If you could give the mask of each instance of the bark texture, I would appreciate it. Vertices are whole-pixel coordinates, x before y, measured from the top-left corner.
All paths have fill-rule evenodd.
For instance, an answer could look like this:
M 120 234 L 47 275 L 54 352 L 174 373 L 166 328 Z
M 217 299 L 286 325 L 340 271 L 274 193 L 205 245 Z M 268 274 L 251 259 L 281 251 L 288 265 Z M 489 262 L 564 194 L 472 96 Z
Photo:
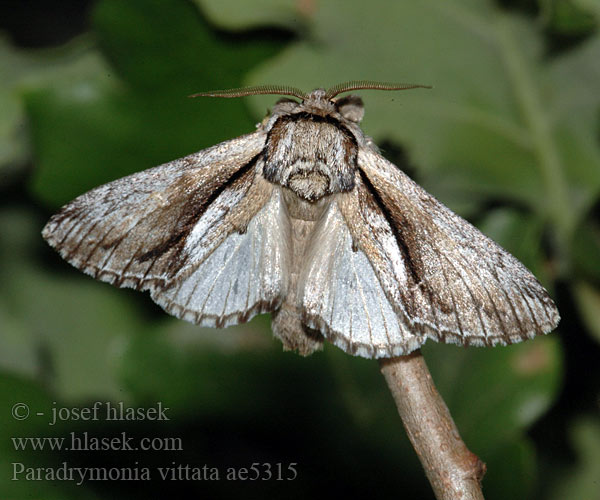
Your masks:
M 391 391 L 409 438 L 423 466 L 438 500 L 467 500 L 484 499 L 480 483 L 486 470 L 485 464 L 467 448 L 462 439 L 445 403 L 436 389 L 420 349 L 408 355 L 380 360 L 380 368 Z

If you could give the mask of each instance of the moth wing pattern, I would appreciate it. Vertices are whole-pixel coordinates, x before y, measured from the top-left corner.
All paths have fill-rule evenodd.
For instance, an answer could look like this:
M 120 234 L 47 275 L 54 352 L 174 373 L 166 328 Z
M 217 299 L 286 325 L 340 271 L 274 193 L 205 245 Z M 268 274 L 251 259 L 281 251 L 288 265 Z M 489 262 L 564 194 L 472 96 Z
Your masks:
M 277 231 L 286 231 L 285 226 L 277 216 L 280 204 L 272 189 L 258 174 L 262 167 L 260 157 L 266 138 L 264 133 L 258 131 L 222 143 L 188 156 L 120 179 L 94 189 L 76 198 L 50 219 L 43 231 L 44 238 L 71 264 L 96 278 L 118 286 L 150 291 L 153 298 L 172 314 L 202 324 L 223 325 L 246 320 L 254 313 L 272 309 L 284 292 L 285 257 L 281 258 Z M 216 250 L 223 245 L 226 249 L 254 258 L 255 266 L 246 265 L 245 273 L 239 273 L 232 260 L 226 261 Z M 210 293 L 204 290 L 205 301 L 200 303 L 196 295 L 199 277 L 205 278 L 204 285 L 210 287 L 206 280 L 211 276 L 215 283 Z M 283 259 L 281 269 L 259 268 L 263 258 Z M 225 295 L 215 300 L 215 294 L 225 291 Z M 258 288 L 255 284 L 263 282 L 266 287 Z M 269 231 L 275 234 L 263 238 Z
M 303 279 L 303 308 L 309 326 L 320 329 L 333 342 L 346 351 L 366 357 L 387 357 L 407 354 L 422 345 L 427 339 L 466 345 L 485 345 L 508 344 L 551 331 L 559 321 L 558 311 L 547 293 L 532 274 L 516 259 L 469 223 L 436 200 L 395 166 L 372 149 L 361 148 L 358 157 L 357 187 L 351 192 L 338 195 L 336 205 L 313 240 L 320 245 L 337 240 L 337 251 L 321 256 L 313 254 L 319 264 L 309 264 Z M 336 293 L 319 285 L 324 276 L 334 280 L 344 293 Z M 344 320 L 344 308 L 351 319 Z
M 289 261 L 289 221 L 280 190 L 273 187 L 262 178 L 257 181 L 260 193 L 267 201 L 253 217 L 242 232 L 233 231 L 198 264 L 192 266 L 193 270 L 175 284 L 166 288 L 157 288 L 151 291 L 152 298 L 166 310 L 177 317 L 205 326 L 222 327 L 245 322 L 257 313 L 272 312 L 279 307 L 287 292 Z M 190 252 L 194 252 L 195 241 L 192 237 L 188 243 Z

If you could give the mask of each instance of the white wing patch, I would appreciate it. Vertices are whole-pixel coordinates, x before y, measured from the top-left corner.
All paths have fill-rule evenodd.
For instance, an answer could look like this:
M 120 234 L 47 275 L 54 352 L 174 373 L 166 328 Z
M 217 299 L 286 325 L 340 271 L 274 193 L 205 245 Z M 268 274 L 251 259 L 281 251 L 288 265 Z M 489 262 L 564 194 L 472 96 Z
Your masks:
M 187 277 L 170 287 L 154 289 L 151 293 L 153 299 L 170 313 L 180 318 L 206 326 L 222 327 L 246 321 L 258 313 L 271 311 L 277 308 L 286 294 L 289 264 L 289 220 L 278 189 L 273 189 L 271 198 L 249 223 L 244 233 L 234 232 L 228 235 L 222 243 L 189 273 Z
M 322 332 L 328 340 L 347 352 L 369 358 L 398 356 L 416 349 L 424 342 L 417 329 L 408 329 L 401 321 L 388 301 L 370 262 L 363 252 L 353 247 L 352 238 L 336 203 L 331 204 L 313 235 L 306 266 L 302 274 L 300 282 L 304 320 L 307 325 Z

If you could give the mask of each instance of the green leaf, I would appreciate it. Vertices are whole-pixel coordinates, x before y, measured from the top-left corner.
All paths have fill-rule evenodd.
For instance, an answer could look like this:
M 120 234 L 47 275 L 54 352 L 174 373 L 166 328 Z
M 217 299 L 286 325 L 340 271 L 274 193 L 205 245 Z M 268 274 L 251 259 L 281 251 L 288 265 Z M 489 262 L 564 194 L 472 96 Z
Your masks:
M 596 341 L 600 342 L 600 290 L 596 287 L 582 280 L 573 283 L 573 290 L 577 305 L 582 319 L 588 330 Z
M 196 91 L 225 86 L 239 86 L 246 71 L 260 60 L 276 52 L 278 45 L 274 42 L 257 36 L 242 43 L 213 31 L 197 14 L 193 6 L 184 1 L 165 2 L 154 0 L 103 0 L 94 10 L 93 23 L 105 61 L 96 54 L 96 65 L 80 75 L 72 75 L 68 86 L 58 77 L 44 87 L 32 89 L 24 96 L 33 134 L 33 143 L 38 159 L 32 185 L 35 194 L 48 204 L 58 206 L 86 190 L 116 178 L 166 162 L 252 130 L 254 126 L 241 100 L 198 99 L 190 100 L 186 96 Z
M 0 84 L 0 122 L 0 187 L 25 159 L 27 151 L 26 137 L 23 133 L 24 121 L 23 111 L 18 97 L 17 86 L 20 75 L 19 66 L 26 66 L 22 58 L 4 39 L 0 37 L 0 73 L 4 76 Z
M 596 24 L 600 24 L 600 0 L 573 0 L 573 3 L 581 9 L 587 12 L 593 16 L 596 20 Z
M 101 284 L 75 272 L 70 277 L 56 276 L 41 269 L 28 258 L 41 243 L 40 229 L 28 213 L 0 211 L 0 232 L 11 239 L 2 239 L 0 250 L 3 266 L 0 270 L 0 278 L 3 284 L 0 294 L 0 343 L 2 350 L 0 357 L 0 368 L 9 369 L 30 377 L 38 378 L 68 401 L 95 396 L 122 399 L 126 397 L 114 371 L 120 356 L 120 346 L 126 338 L 142 327 L 139 315 L 129 302 L 123 300 L 125 292 Z
M 558 337 L 554 334 L 523 343 L 505 347 L 485 348 L 463 348 L 431 343 L 425 344 L 423 351 L 434 380 L 448 406 L 466 444 L 485 461 L 488 453 L 494 453 L 504 442 L 520 436 L 523 431 L 545 413 L 555 399 L 560 386 L 562 366 Z
M 597 21 L 598 17 L 594 18 L 600 13 L 600 3 L 596 0 L 537 0 L 540 6 L 542 22 L 552 30 L 558 32 L 565 34 L 577 34 L 592 30 Z
M 600 253 L 600 221 L 594 219 L 593 215 L 580 223 L 575 232 L 575 242 L 573 248 L 573 274 L 591 282 L 600 283 L 600 259 L 597 258 Z
M 570 434 L 572 444 L 577 454 L 577 464 L 562 470 L 553 478 L 547 478 L 552 484 L 548 498 L 552 500 L 573 499 L 594 499 L 600 497 L 600 424 L 596 415 L 592 417 L 583 417 L 572 423 Z
M 43 86 L 47 80 L 55 78 L 59 75 L 64 75 L 63 82 L 68 82 L 74 71 L 78 72 L 83 61 L 87 60 L 86 48 L 88 44 L 84 39 L 76 40 L 60 48 L 29 50 L 15 48 L 4 38 L 0 36 L 0 72 L 3 76 L 0 83 L 0 187 L 21 168 L 25 165 L 30 156 L 26 121 L 22 99 L 22 94 L 28 90 Z
M 543 225 L 539 219 L 527 216 L 520 211 L 503 208 L 487 212 L 479 224 L 479 229 L 520 260 L 525 266 L 529 268 L 538 279 L 547 286 L 551 283 L 545 269 L 542 265 L 543 259 L 542 245 Z
M 181 321 L 166 318 L 157 325 L 128 338 L 123 347 L 123 357 L 119 366 L 119 377 L 141 405 L 158 400 L 172 408 L 172 414 L 185 416 L 202 415 L 206 418 L 222 414 L 232 417 L 244 415 L 249 418 L 256 412 L 262 412 L 270 406 L 266 398 L 268 381 L 273 352 L 279 353 L 279 347 L 272 339 L 268 317 L 263 315 L 244 325 L 233 326 L 224 330 L 204 328 Z M 241 372 L 246 374 L 240 378 Z
M 314 5 L 312 1 L 282 0 L 255 0 L 251 2 L 240 2 L 236 0 L 194 0 L 205 14 L 215 23 L 233 30 L 256 28 L 260 26 L 267 26 L 275 24 L 298 29 L 301 25 L 302 18 L 307 17 L 313 13 Z
M 532 445 L 528 439 L 519 437 L 502 443 L 498 449 L 486 455 L 485 459 L 487 470 L 482 482 L 482 489 L 487 500 L 501 500 L 510 498 L 519 499 L 533 498 L 531 494 L 536 481 L 536 464 L 535 453 Z

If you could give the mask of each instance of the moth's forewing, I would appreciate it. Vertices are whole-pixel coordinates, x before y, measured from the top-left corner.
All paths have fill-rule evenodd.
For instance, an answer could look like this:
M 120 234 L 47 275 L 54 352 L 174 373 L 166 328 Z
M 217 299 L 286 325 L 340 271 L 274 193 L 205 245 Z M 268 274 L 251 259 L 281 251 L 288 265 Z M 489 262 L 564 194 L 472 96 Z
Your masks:
M 203 325 L 221 327 L 244 322 L 256 314 L 263 312 L 272 312 L 280 306 L 288 287 L 289 261 L 288 247 L 289 237 L 289 221 L 286 215 L 280 191 L 259 177 L 253 187 L 262 191 L 257 197 L 266 202 L 255 212 L 241 231 L 233 228 L 215 248 L 202 259 L 198 259 L 184 278 L 167 288 L 157 288 L 151 292 L 152 298 L 166 310 L 177 317 Z M 193 258 L 204 241 L 201 236 L 199 240 L 194 235 L 189 237 L 183 250 Z M 235 209 L 224 217 L 237 218 Z
M 551 331 L 560 319 L 554 303 L 533 275 L 516 259 L 466 221 L 449 210 L 376 152 L 365 148 L 359 151 L 359 180 L 355 192 L 341 195 L 337 201 L 347 229 L 335 229 L 345 261 L 323 263 L 323 269 L 331 270 L 334 286 L 351 283 L 357 300 L 344 298 L 343 294 L 326 293 L 316 285 L 323 270 L 311 269 L 305 279 L 304 311 L 314 324 L 323 326 L 324 334 L 346 350 L 371 357 L 392 356 L 408 353 L 429 338 L 461 344 L 487 345 L 508 344 Z M 367 273 L 360 257 L 348 252 L 348 241 L 353 241 L 356 250 L 368 259 L 373 271 Z M 350 323 L 337 313 L 340 299 L 354 320 Z M 390 308 L 394 311 L 398 324 L 390 319 Z M 377 286 L 384 292 L 377 298 Z M 328 236 L 315 241 L 327 241 Z
M 246 320 L 254 312 L 266 310 L 282 298 L 281 269 L 267 268 L 258 275 L 247 272 L 244 279 L 271 284 L 264 292 L 248 293 L 249 285 L 243 283 L 244 277 L 226 269 L 218 277 L 220 303 L 216 307 L 209 284 L 205 290 L 206 304 L 199 303 L 195 295 L 199 276 L 214 276 L 215 258 L 202 268 L 209 256 L 224 243 L 235 252 L 245 250 L 244 242 L 261 240 L 262 250 L 251 255 L 258 259 L 272 259 L 277 250 L 264 242 L 286 237 L 277 233 L 281 226 L 264 222 L 265 215 L 247 231 L 248 224 L 270 199 L 272 191 L 265 189 L 264 180 L 259 186 L 254 182 L 261 164 L 258 160 L 266 139 L 264 133 L 257 131 L 174 161 L 112 182 L 82 195 L 67 205 L 47 223 L 43 231 L 44 238 L 70 263 L 92 276 L 119 286 L 151 290 L 155 300 L 175 314 L 202 323 L 223 324 L 231 321 L 234 314 Z M 189 313 L 188 302 L 194 307 L 193 314 Z M 273 216 L 275 211 L 271 208 L 266 218 Z M 260 231 L 270 231 L 268 235 L 260 235 Z

